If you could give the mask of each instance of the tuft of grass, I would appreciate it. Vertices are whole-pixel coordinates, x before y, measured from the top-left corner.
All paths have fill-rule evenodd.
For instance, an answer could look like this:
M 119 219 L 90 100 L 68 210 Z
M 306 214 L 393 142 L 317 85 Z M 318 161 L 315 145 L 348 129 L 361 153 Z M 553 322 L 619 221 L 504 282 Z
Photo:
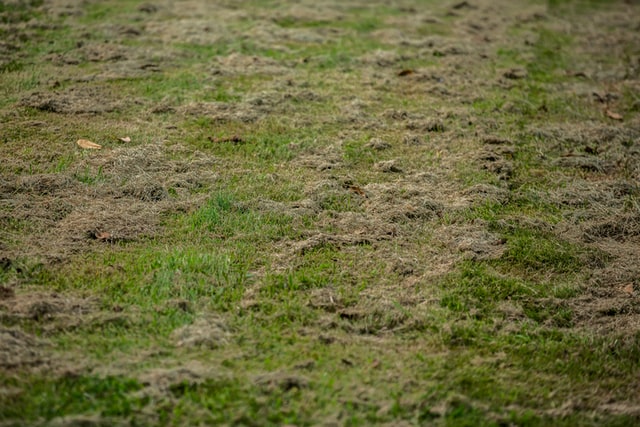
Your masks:
M 242 203 L 236 201 L 230 193 L 220 192 L 212 197 L 207 203 L 184 220 L 188 233 L 198 234 L 204 232 L 215 239 L 230 239 L 251 242 L 266 242 L 280 239 L 292 233 L 290 217 L 284 214 L 272 213 L 258 213 Z
M 82 170 L 76 171 L 74 174 L 74 178 L 80 182 L 89 185 L 94 185 L 105 182 L 107 178 L 104 175 L 102 167 L 99 167 L 97 171 L 92 171 L 90 167 L 86 167 Z M 63 162 L 61 166 L 64 167 L 65 163 Z M 55 167 L 57 168 L 60 163 Z
M 527 283 L 523 280 L 502 275 L 489 266 L 482 263 L 467 262 L 460 266 L 460 272 L 448 277 L 444 284 L 445 293 L 441 300 L 442 306 L 459 313 L 468 313 L 474 310 L 486 315 L 491 313 L 493 308 L 501 301 L 510 300 L 521 300 L 526 297 L 538 295 L 544 291 L 535 288 L 531 283 Z
M 527 272 L 538 272 L 562 274 L 580 271 L 585 266 L 581 256 L 585 251 L 577 246 L 557 238 L 549 234 L 524 228 L 516 228 L 505 234 L 507 242 L 507 251 L 501 259 L 502 265 L 521 269 Z
M 527 63 L 527 69 L 531 77 L 539 82 L 549 82 L 558 81 L 557 70 L 565 70 L 567 66 L 568 55 L 566 53 L 571 45 L 571 40 L 568 36 L 555 31 L 545 30 L 540 30 L 538 34 L 538 39 L 533 49 L 534 58 Z
M 180 250 L 174 250 L 162 257 L 157 257 L 150 263 L 149 268 L 152 273 L 147 283 L 141 286 L 140 293 L 148 297 L 155 302 L 160 302 L 175 298 L 191 301 L 205 300 L 212 306 L 221 309 L 229 309 L 242 298 L 248 278 L 247 266 L 232 260 L 229 255 L 205 253 L 201 253 L 193 248 L 187 248 Z

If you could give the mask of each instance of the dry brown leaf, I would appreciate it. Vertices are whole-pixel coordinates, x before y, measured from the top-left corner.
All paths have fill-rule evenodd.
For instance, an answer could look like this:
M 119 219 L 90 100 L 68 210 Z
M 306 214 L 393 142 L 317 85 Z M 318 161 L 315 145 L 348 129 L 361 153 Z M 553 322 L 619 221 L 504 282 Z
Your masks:
M 607 109 L 605 113 L 606 113 L 607 117 L 608 117 L 614 120 L 619 120 L 619 121 L 623 120 L 623 116 L 617 113 Z
M 80 147 L 86 149 L 100 149 L 103 147 L 102 146 L 91 141 L 86 139 L 80 139 L 75 143 Z
M 633 283 L 629 283 L 622 288 L 622 291 L 630 295 L 633 295 L 634 291 L 634 287 Z
M 112 237 L 110 233 L 106 232 L 102 231 L 104 232 L 96 232 L 95 235 L 95 239 L 105 241 L 111 239 Z
M 131 142 L 131 138 L 128 136 L 124 137 L 121 137 L 117 139 L 122 142 L 127 143 Z

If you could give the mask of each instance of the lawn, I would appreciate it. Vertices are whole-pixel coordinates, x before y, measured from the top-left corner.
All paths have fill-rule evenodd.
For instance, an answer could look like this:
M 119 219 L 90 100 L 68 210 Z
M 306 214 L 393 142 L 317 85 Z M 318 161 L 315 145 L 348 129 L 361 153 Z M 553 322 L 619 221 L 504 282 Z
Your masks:
M 0 426 L 224 425 L 243 426 L 450 426 L 631 426 L 640 423 L 640 6 L 634 1 L 556 0 L 550 1 L 334 0 L 224 0 L 140 1 L 0 0 Z

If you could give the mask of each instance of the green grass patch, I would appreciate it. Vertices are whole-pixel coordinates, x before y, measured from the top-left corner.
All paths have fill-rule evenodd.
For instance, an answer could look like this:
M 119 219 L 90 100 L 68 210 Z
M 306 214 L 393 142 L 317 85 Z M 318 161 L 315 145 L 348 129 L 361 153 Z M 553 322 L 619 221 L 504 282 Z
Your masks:
M 527 272 L 538 272 L 562 274 L 580 271 L 585 265 L 581 256 L 586 250 L 549 234 L 522 228 L 517 228 L 506 233 L 507 250 L 501 260 L 502 264 L 511 268 L 521 269 Z
M 490 313 L 498 302 L 508 300 L 521 300 L 525 297 L 539 295 L 545 291 L 537 288 L 536 284 L 528 283 L 521 279 L 506 276 L 501 274 L 486 264 L 470 262 L 466 262 L 460 267 L 460 271 L 447 279 L 443 285 L 446 293 L 441 300 L 441 305 L 453 311 L 461 313 L 468 313 L 472 310 L 478 310 L 485 315 Z
M 103 172 L 102 167 L 100 167 L 94 172 L 88 167 L 86 167 L 82 170 L 76 171 L 74 174 L 74 178 L 80 182 L 84 184 L 90 185 L 94 185 L 105 182 L 106 178 Z
M 228 193 L 221 192 L 211 198 L 207 204 L 185 219 L 188 234 L 195 234 L 204 232 L 217 239 L 226 239 L 250 241 L 255 243 L 276 240 L 292 234 L 291 223 L 291 218 L 284 214 L 268 213 L 259 213 L 238 202 Z
M 143 408 L 149 402 L 149 398 L 136 398 L 130 394 L 143 388 L 137 380 L 120 377 L 110 376 L 102 378 L 93 376 L 69 377 L 62 377 L 58 379 L 48 379 L 36 377 L 20 381 L 2 374 L 4 385 L 18 388 L 18 393 L 8 395 L 4 394 L 0 397 L 0 419 L 20 419 L 26 422 L 34 422 L 43 419 L 48 421 L 65 414 L 78 414 L 97 415 L 103 417 L 114 417 L 129 418 Z
M 89 269 L 83 274 L 72 279 L 68 285 L 75 287 L 82 286 L 85 280 L 92 280 L 94 288 L 102 288 L 105 293 L 116 302 L 133 303 L 149 309 L 159 306 L 172 299 L 180 299 L 211 306 L 224 310 L 231 309 L 233 304 L 241 298 L 250 278 L 249 268 L 251 259 L 246 250 L 226 251 L 213 248 L 207 249 L 183 245 L 172 249 L 160 248 L 138 252 L 118 252 L 106 255 L 103 262 L 107 265 L 116 265 L 121 267 L 110 277 L 104 277 L 104 270 L 95 270 Z

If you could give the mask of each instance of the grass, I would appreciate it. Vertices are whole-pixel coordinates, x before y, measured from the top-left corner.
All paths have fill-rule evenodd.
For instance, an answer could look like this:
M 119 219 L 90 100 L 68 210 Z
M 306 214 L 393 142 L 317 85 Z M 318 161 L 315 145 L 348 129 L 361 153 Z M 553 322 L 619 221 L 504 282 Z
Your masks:
M 84 377 L 80 378 L 64 378 L 54 381 L 50 381 L 34 378 L 29 382 L 30 394 L 26 396 L 22 394 L 15 397 L 11 406 L 4 406 L 0 415 L 1 420 L 20 418 L 25 422 L 34 422 L 40 419 L 50 419 L 61 413 L 81 413 L 88 412 L 97 414 L 103 417 L 129 417 L 147 403 L 147 399 L 132 399 L 129 394 L 138 390 L 142 387 L 136 380 L 113 377 L 100 378 L 96 377 Z M 14 380 L 5 378 L 7 386 L 20 385 Z M 42 396 L 37 400 L 31 399 L 34 396 Z
M 13 47 L 0 52 L 0 183 L 0 423 L 36 425 L 62 423 L 62 417 L 76 417 L 75 423 L 105 422 L 138 425 L 385 425 L 633 425 L 637 420 L 640 337 L 633 327 L 635 296 L 614 293 L 633 282 L 623 254 L 635 255 L 631 228 L 621 239 L 594 242 L 582 237 L 591 224 L 636 211 L 638 195 L 627 184 L 636 164 L 630 155 L 607 172 L 572 169 L 556 162 L 594 126 L 609 132 L 596 149 L 615 160 L 620 151 L 637 149 L 629 121 L 639 95 L 627 83 L 609 82 L 620 95 L 610 106 L 626 114 L 616 128 L 581 87 L 605 83 L 569 73 L 579 67 L 614 67 L 609 51 L 586 56 L 588 15 L 615 10 L 622 3 L 550 1 L 544 17 L 529 17 L 524 0 L 516 17 L 506 6 L 501 24 L 492 28 L 483 10 L 422 0 L 395 5 L 358 1 L 347 6 L 255 0 L 234 8 L 202 4 L 197 16 L 169 5 L 153 10 L 132 0 L 81 5 L 76 14 L 51 15 L 40 1 L 0 5 L 1 32 Z M 104 149 L 88 152 L 74 145 L 80 137 L 100 143 Z M 68 110 L 40 108 L 35 99 L 55 99 Z M 103 50 L 121 52 L 117 59 L 86 59 Z M 513 80 L 503 74 L 511 68 L 524 68 L 528 76 Z M 559 138 L 547 129 L 576 129 L 576 137 Z M 380 169 L 377 162 L 395 160 L 401 171 Z M 601 37 L 615 37 L 613 27 L 592 29 Z M 620 37 L 623 50 L 633 52 L 632 42 Z M 373 138 L 390 143 L 388 147 L 368 145 Z M 504 143 L 485 143 L 488 137 L 503 138 Z

